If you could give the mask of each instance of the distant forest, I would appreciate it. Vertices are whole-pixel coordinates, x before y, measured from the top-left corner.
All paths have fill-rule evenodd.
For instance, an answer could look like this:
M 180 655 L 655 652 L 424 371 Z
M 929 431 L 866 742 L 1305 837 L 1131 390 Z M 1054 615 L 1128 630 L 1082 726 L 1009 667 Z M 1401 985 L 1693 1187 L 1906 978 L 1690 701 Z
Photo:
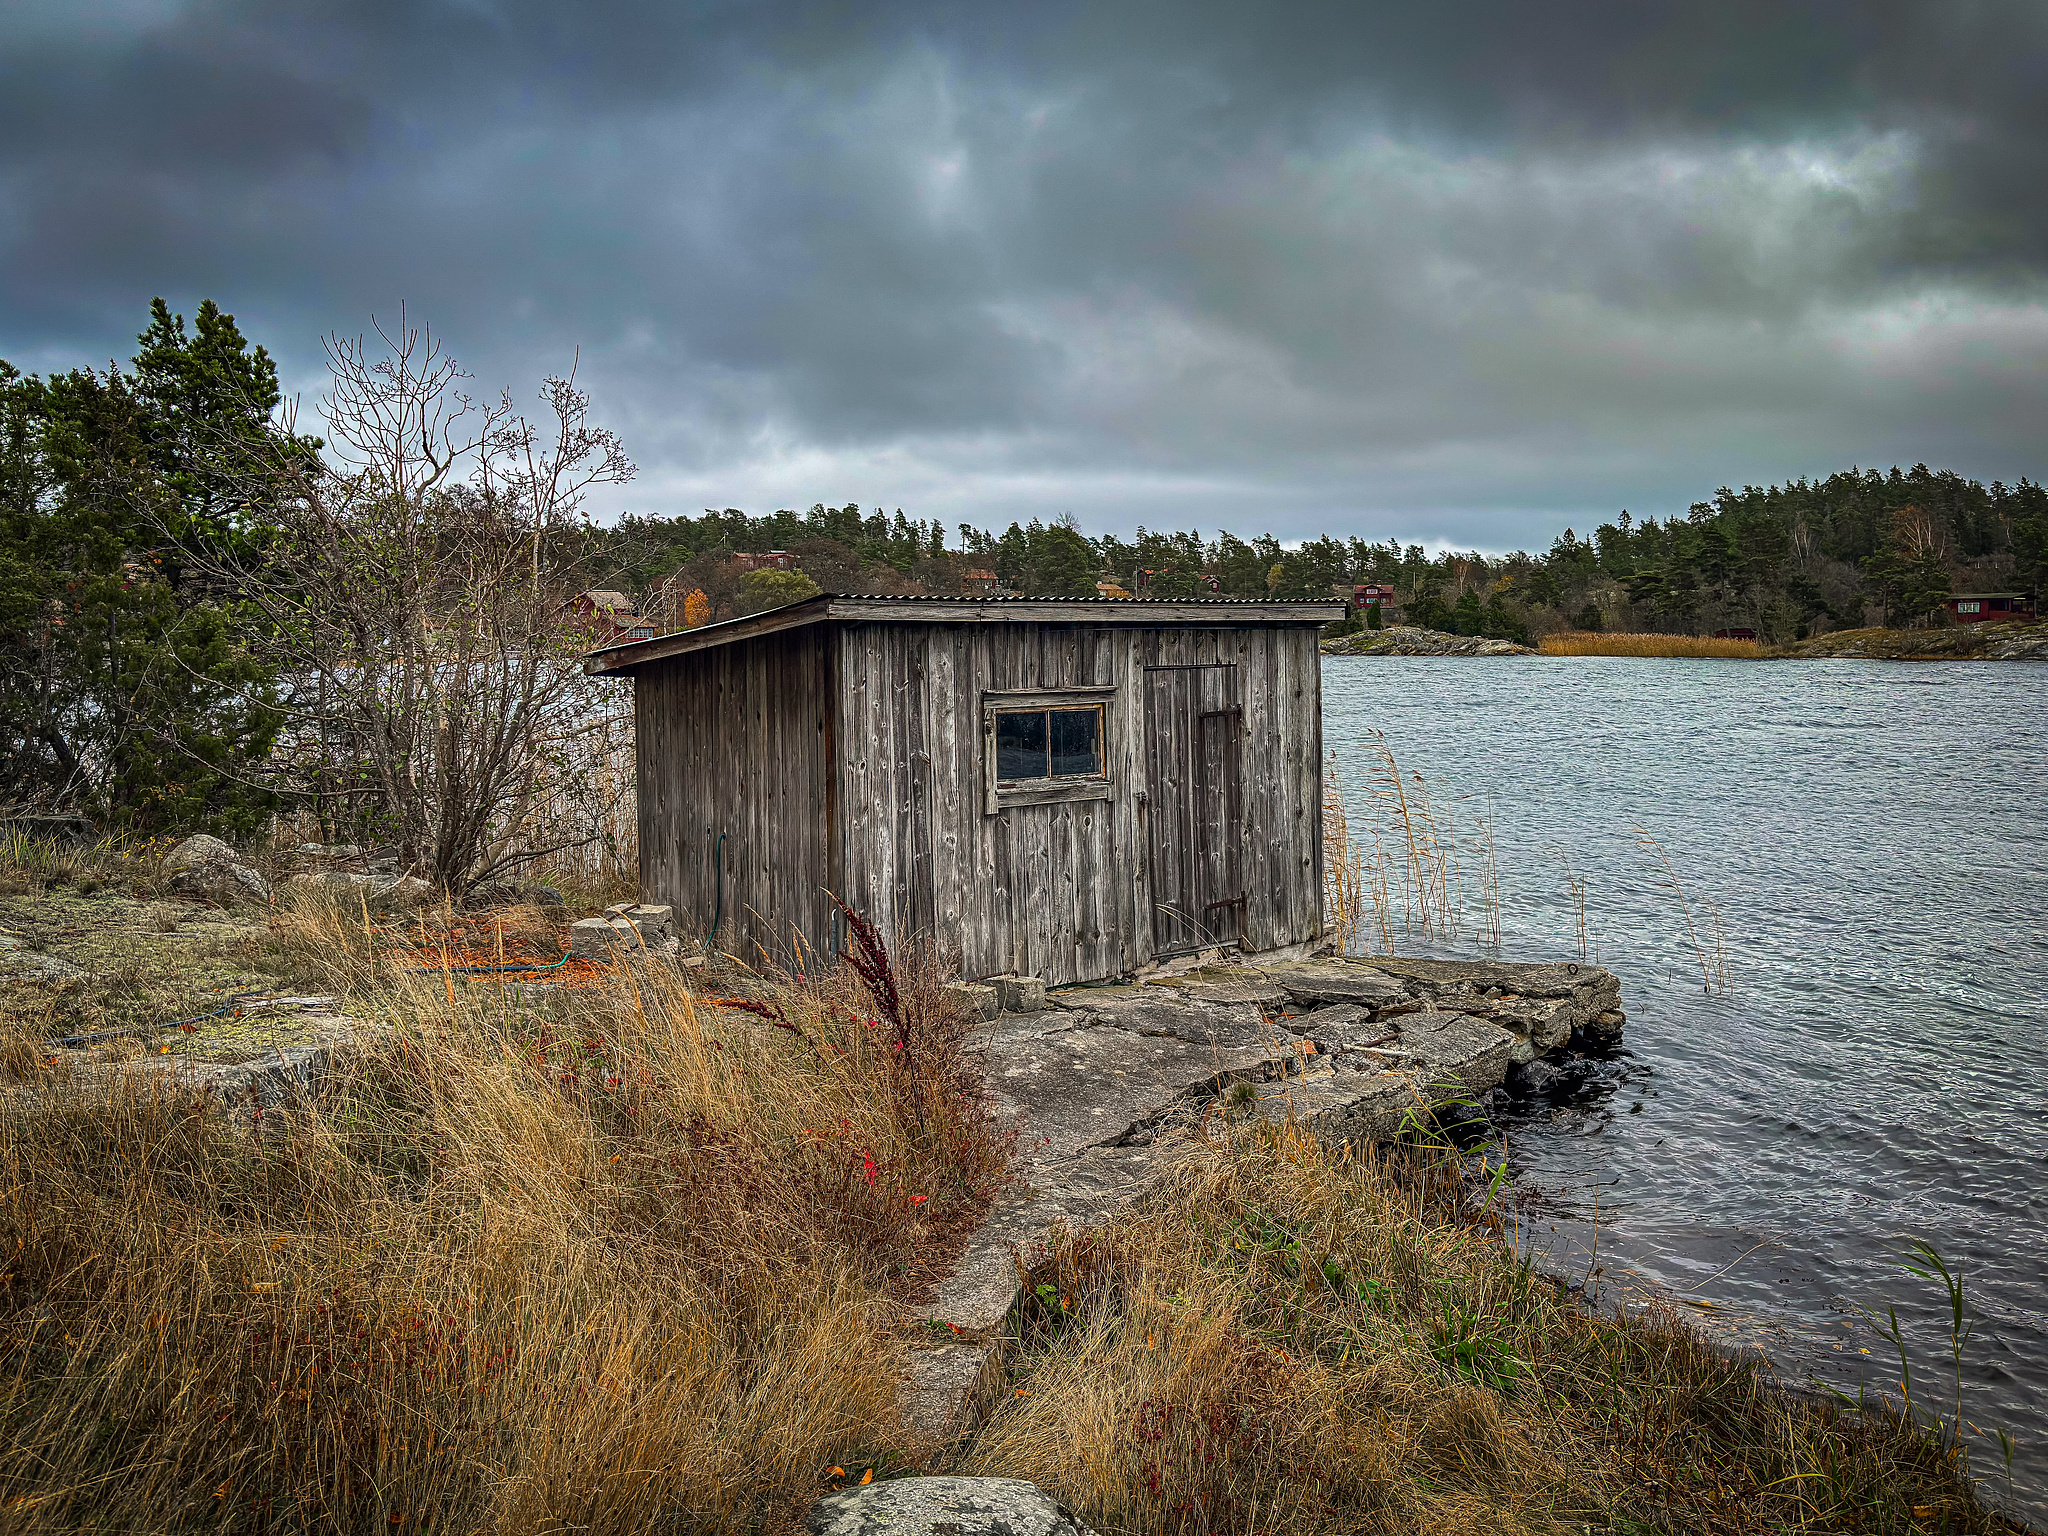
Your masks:
M 593 531 L 595 562 L 662 616 L 687 590 L 705 592 L 704 616 L 718 619 L 760 604 L 765 588 L 746 589 L 732 554 L 788 550 L 809 580 L 782 590 L 951 595 L 984 588 L 989 572 L 1006 592 L 1040 596 L 1095 596 L 1102 582 L 1131 595 L 1309 598 L 1369 582 L 1393 587 L 1401 623 L 1525 641 L 1568 628 L 1687 633 L 1745 626 L 1776 642 L 1873 624 L 1918 625 L 1937 621 L 1941 599 L 1958 591 L 2038 591 L 2048 551 L 2048 490 L 2024 477 L 2013 487 L 1918 465 L 1907 470 L 1846 470 L 1821 480 L 1717 492 L 1681 517 L 1636 519 L 1626 510 L 1583 535 L 1567 527 L 1543 553 L 1426 553 L 1421 546 L 1328 536 L 1285 548 L 1273 537 L 1190 531 L 1089 536 L 1072 518 L 1010 526 L 1000 534 L 963 524 L 956 529 L 854 505 L 752 516 L 733 509 L 675 518 L 626 517 L 616 527 Z
M 1781 486 L 1725 490 L 1666 521 L 1623 513 L 1583 534 L 1568 527 L 1540 554 L 1427 553 L 1418 545 L 1325 536 L 1291 547 L 1222 530 L 1089 535 L 1071 517 L 992 530 L 848 505 L 754 516 L 733 509 L 596 526 L 553 478 L 513 472 L 502 421 L 459 479 L 410 429 L 376 438 L 399 468 L 368 467 L 284 424 L 275 363 L 211 301 L 188 324 L 157 300 L 130 363 L 31 376 L 0 361 L 0 814 L 10 806 L 80 806 L 139 827 L 256 828 L 279 804 L 293 747 L 317 717 L 326 742 L 337 689 L 370 671 L 333 665 L 317 638 L 338 623 L 380 657 L 454 643 L 514 611 L 458 573 L 486 554 L 546 620 L 545 661 L 603 631 L 590 589 L 620 589 L 655 623 L 680 627 L 766 608 L 817 591 L 955 595 L 997 587 L 1018 594 L 1324 598 L 1366 582 L 1394 588 L 1398 622 L 1528 641 L 1565 628 L 1689 632 L 1741 626 L 1777 642 L 1844 627 L 1940 623 L 1939 599 L 1952 591 L 2039 591 L 2048 536 L 2048 492 L 2031 480 L 1986 485 L 1946 470 L 1849 471 Z M 614 484 L 632 472 L 621 445 L 583 420 L 581 396 L 552 380 L 540 398 L 572 412 L 555 452 L 597 458 Z M 361 431 L 394 392 L 433 390 L 365 362 L 355 372 Z M 343 579 L 354 617 L 307 603 L 309 591 Z M 785 549 L 801 569 L 732 557 Z M 317 554 L 325 538 L 356 564 Z

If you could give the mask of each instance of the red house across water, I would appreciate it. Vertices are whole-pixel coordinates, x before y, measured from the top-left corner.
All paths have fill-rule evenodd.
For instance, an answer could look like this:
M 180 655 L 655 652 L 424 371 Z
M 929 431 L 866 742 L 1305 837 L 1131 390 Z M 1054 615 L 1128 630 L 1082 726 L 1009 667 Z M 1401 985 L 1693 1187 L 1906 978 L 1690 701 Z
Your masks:
M 1946 599 L 1942 605 L 1956 622 L 1964 623 L 1999 621 L 2034 617 L 2036 608 L 2035 593 L 1974 593 L 1956 594 Z

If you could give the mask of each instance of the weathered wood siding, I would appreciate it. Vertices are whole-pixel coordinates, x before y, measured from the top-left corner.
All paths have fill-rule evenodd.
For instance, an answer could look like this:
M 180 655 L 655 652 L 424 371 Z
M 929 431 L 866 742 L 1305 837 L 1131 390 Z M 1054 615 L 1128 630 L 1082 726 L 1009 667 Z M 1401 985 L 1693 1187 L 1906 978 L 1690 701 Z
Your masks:
M 1244 888 L 1243 939 L 1251 949 L 1307 940 L 1320 934 L 1320 654 L 1314 626 L 1136 629 L 1040 624 L 852 623 L 838 630 L 832 670 L 839 712 L 837 889 L 898 940 L 929 933 L 958 956 L 969 977 L 1017 971 L 1056 985 L 1120 974 L 1155 958 L 1145 700 L 1148 667 L 1230 667 L 1243 723 L 1237 750 L 1240 793 L 1207 801 L 1224 844 L 1209 866 Z M 986 691 L 1114 687 L 1106 718 L 1106 756 L 1114 786 L 1111 799 L 1010 806 L 986 815 L 982 798 L 982 696 Z M 1200 709 L 1218 708 L 1204 689 Z
M 718 947 L 754 962 L 760 948 L 786 959 L 794 927 L 808 944 L 827 949 L 832 924 L 825 889 L 833 883 L 833 759 L 836 712 L 830 627 L 813 626 L 675 657 L 641 671 L 635 678 L 639 858 L 643 900 L 673 904 L 685 931 L 708 932 L 718 908 L 717 849 L 723 833 L 723 917 Z

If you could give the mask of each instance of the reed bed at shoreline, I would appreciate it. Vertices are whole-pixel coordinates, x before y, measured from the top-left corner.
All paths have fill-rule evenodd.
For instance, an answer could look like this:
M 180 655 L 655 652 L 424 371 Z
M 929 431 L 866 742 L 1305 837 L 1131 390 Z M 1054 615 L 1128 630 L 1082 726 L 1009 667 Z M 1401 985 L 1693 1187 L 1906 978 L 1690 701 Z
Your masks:
M 1762 659 L 1765 654 L 1759 642 L 1752 640 L 1642 633 L 1613 633 L 1569 631 L 1544 636 L 1538 644 L 1539 653 L 1549 656 L 1596 656 L 1697 659 Z
M 1401 768 L 1382 732 L 1370 731 L 1361 747 L 1366 760 L 1360 816 L 1353 818 L 1335 750 L 1325 760 L 1321 811 L 1324 848 L 1323 909 L 1327 933 L 1346 954 L 1398 953 L 1396 938 L 1442 944 L 1469 935 L 1480 947 L 1502 950 L 1504 911 L 1491 799 L 1467 812 L 1462 830 L 1455 807 L 1478 798 L 1435 792 L 1421 773 Z M 1709 995 L 1731 990 L 1731 961 L 1723 915 L 1717 902 L 1691 893 L 1662 842 L 1638 825 L 1630 833 L 1645 857 L 1647 890 L 1666 903 L 1677 922 L 1676 934 Z M 1588 920 L 1588 882 L 1565 850 L 1557 849 L 1565 905 L 1573 919 L 1573 932 L 1558 939 L 1570 943 L 1582 963 L 1598 959 Z
M 1347 952 L 1395 953 L 1395 930 L 1405 938 L 1447 940 L 1462 933 L 1471 904 L 1478 941 L 1499 948 L 1502 912 L 1491 807 L 1468 814 L 1469 847 L 1461 848 L 1456 808 L 1435 794 L 1421 774 L 1401 769 L 1383 735 L 1375 730 L 1365 742 L 1363 821 L 1371 843 L 1355 837 L 1334 751 L 1326 760 L 1323 786 L 1324 912 L 1331 937 Z M 1464 853 L 1474 857 L 1476 890 L 1468 890 Z

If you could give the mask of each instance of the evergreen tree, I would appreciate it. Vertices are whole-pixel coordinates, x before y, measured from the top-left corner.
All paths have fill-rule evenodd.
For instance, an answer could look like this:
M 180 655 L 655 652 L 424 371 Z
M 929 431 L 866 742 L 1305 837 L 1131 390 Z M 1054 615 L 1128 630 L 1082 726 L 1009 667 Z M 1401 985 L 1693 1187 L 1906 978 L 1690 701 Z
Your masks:
M 0 535 L 9 551 L 0 569 L 0 660 L 8 685 L 0 711 L 0 742 L 14 795 L 80 806 L 137 826 L 174 831 L 202 824 L 247 831 L 272 803 L 246 772 L 268 754 L 280 723 L 272 680 L 240 640 L 238 596 L 186 578 L 193 541 L 244 541 L 261 536 L 262 510 L 230 503 L 221 477 L 200 467 L 201 459 L 263 432 L 278 398 L 273 367 L 210 302 L 194 335 L 158 300 L 131 371 L 78 369 L 48 380 L 25 378 L 1 363 L 6 465 L 0 477 Z

